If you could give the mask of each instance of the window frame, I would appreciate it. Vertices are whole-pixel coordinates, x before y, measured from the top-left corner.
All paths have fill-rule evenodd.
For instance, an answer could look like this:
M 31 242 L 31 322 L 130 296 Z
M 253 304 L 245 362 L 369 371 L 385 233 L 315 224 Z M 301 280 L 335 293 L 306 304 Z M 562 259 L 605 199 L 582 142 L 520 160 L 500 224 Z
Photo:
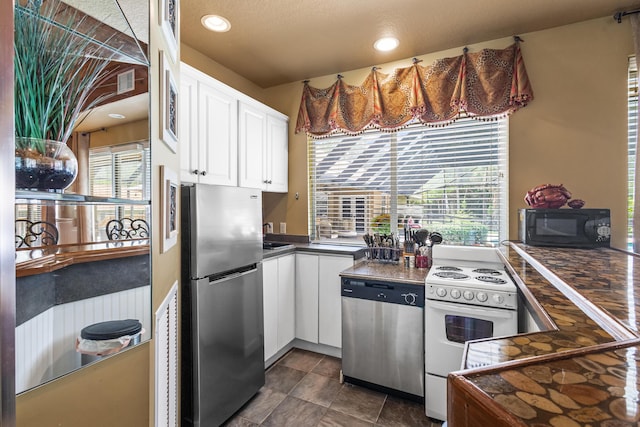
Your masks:
M 407 184 L 403 180 L 406 175 L 399 174 L 400 162 L 406 162 L 405 156 L 409 153 L 406 146 L 408 135 L 418 135 L 419 143 L 432 144 L 438 139 L 451 133 L 450 139 L 460 138 L 463 149 L 476 143 L 468 141 L 476 135 L 470 136 L 469 130 L 474 128 L 480 145 L 495 144 L 498 150 L 492 167 L 497 167 L 497 177 L 499 192 L 498 199 L 491 203 L 497 203 L 501 210 L 498 214 L 498 222 L 490 240 L 491 246 L 496 246 L 502 241 L 508 239 L 508 148 L 508 117 L 497 118 L 491 121 L 484 121 L 465 117 L 445 127 L 429 127 L 416 123 L 395 132 L 385 132 L 377 130 L 370 130 L 358 135 L 335 134 L 327 138 L 316 139 L 308 138 L 309 206 L 308 212 L 309 236 L 314 243 L 363 245 L 362 232 L 358 231 L 357 239 L 340 239 L 340 237 L 355 237 L 351 235 L 345 236 L 334 234 L 330 238 L 326 230 L 321 233 L 320 228 L 331 222 L 331 197 L 339 197 L 337 219 L 343 220 L 344 210 L 342 200 L 348 198 L 352 200 L 352 212 L 356 209 L 354 204 L 357 197 L 364 197 L 365 212 L 372 213 L 368 206 L 371 191 L 364 188 L 353 188 L 343 194 L 339 191 L 332 193 L 320 187 L 323 180 L 315 175 L 321 161 L 316 158 L 316 144 L 334 143 L 336 139 L 354 142 L 352 147 L 333 148 L 338 152 L 343 152 L 346 158 L 364 153 L 364 148 L 357 143 L 365 144 L 358 138 L 381 139 L 388 139 L 389 171 L 383 178 L 390 182 L 388 193 L 381 192 L 377 195 L 382 199 L 388 199 L 385 204 L 388 208 L 389 220 L 389 230 L 403 240 L 402 225 L 398 226 L 400 217 L 405 221 L 413 205 L 409 203 L 398 203 L 399 196 L 398 189 Z M 339 166 L 332 163 L 329 167 L 325 164 L 323 170 L 333 169 L 335 177 L 340 177 L 340 168 L 353 167 L 352 174 L 368 175 L 368 171 L 359 166 Z M 370 232 L 372 219 L 366 213 L 363 221 L 366 232 Z M 316 213 L 324 212 L 328 214 L 326 220 L 319 217 Z M 314 202 L 315 193 L 322 196 L 318 198 L 318 207 Z M 473 154 L 476 149 L 472 147 L 470 160 L 479 153 Z M 424 210 L 427 205 L 417 203 L 418 208 Z M 319 157 L 323 159 L 329 154 L 321 153 Z M 350 161 L 339 158 L 342 163 Z M 371 159 L 372 164 L 377 159 Z M 446 149 L 446 142 L 442 145 Z M 399 150 L 405 153 L 398 154 Z
M 96 196 L 135 200 L 150 200 L 151 188 L 151 175 L 150 171 L 151 157 L 149 140 L 145 140 L 110 146 L 89 148 L 89 194 Z M 105 229 L 106 224 L 102 224 L 98 218 L 103 217 L 120 220 L 124 218 L 138 218 L 150 223 L 150 213 L 148 207 L 141 205 L 92 205 L 89 211 L 90 221 L 93 226 L 91 232 L 91 241 L 98 241 L 108 240 Z M 117 160 L 127 162 L 126 155 L 131 154 L 141 154 L 141 159 L 138 169 L 146 172 L 141 175 L 140 191 L 139 195 L 127 194 L 127 197 L 121 197 L 122 185 L 117 178 L 123 166 Z M 91 161 L 94 156 L 110 156 L 110 172 L 109 178 L 111 189 L 110 194 L 96 194 L 94 188 L 94 168 L 98 167 Z

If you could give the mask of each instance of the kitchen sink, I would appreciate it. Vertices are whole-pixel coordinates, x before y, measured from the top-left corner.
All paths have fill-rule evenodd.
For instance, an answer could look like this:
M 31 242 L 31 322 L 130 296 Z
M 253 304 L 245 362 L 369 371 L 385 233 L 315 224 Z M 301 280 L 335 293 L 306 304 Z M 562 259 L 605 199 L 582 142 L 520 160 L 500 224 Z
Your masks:
M 290 246 L 290 243 L 280 242 L 263 242 L 263 249 L 267 249 L 267 250 L 271 249 L 275 249 L 287 246 Z

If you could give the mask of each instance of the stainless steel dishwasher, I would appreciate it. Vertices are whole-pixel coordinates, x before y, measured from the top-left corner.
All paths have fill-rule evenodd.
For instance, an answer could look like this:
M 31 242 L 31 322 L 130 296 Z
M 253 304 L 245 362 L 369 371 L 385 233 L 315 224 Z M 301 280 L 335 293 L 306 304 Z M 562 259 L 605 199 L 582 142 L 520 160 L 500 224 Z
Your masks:
M 411 284 L 349 278 L 343 277 L 341 281 L 342 309 L 342 374 L 345 381 L 378 389 L 416 400 L 424 400 L 424 286 Z

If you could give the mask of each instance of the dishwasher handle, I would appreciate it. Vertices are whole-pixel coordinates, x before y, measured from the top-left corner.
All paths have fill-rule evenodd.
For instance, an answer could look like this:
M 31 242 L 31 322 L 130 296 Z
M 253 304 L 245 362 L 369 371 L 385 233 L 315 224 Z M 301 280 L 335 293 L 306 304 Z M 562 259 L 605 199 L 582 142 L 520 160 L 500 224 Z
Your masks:
M 388 283 L 366 283 L 365 287 L 366 286 L 368 286 L 374 288 L 383 289 L 387 289 L 391 290 L 395 288 L 392 284 Z

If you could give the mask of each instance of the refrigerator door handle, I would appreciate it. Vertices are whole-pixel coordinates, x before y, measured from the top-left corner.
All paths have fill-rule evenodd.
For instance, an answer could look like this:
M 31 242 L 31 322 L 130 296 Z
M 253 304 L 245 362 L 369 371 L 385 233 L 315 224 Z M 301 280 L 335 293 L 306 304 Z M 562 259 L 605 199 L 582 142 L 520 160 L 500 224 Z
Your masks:
M 234 272 L 227 275 L 215 276 L 209 276 L 209 285 L 213 285 L 221 283 L 241 277 L 250 274 L 257 272 L 257 268 L 253 268 L 251 269 L 238 272 Z

